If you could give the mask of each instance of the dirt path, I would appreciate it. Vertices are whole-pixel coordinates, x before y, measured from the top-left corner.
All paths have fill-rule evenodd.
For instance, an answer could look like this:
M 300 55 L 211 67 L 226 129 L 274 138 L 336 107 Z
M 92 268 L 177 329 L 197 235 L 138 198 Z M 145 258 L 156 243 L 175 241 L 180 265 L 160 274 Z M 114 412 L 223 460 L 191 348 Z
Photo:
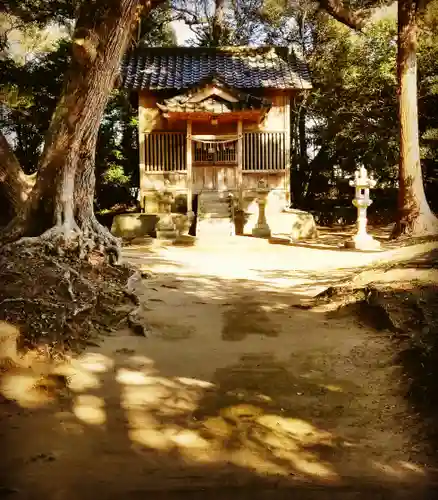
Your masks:
M 361 327 L 353 317 L 327 318 L 324 314 L 293 308 L 301 298 L 357 273 L 358 267 L 380 259 L 382 255 L 275 246 L 263 241 L 236 238 L 233 243 L 192 248 L 162 248 L 151 254 L 141 249 L 126 249 L 126 258 L 152 275 L 136 284 L 148 338 L 135 336 L 128 330 L 115 331 L 98 346 L 92 348 L 69 367 L 70 391 L 60 404 L 19 411 L 2 404 L 1 441 L 4 446 L 2 492 L 15 499 L 147 498 L 239 498 L 291 498 L 283 488 L 293 486 L 300 489 L 299 498 L 421 498 L 420 494 L 427 485 L 427 470 L 414 460 L 421 448 L 417 434 L 418 425 L 400 392 L 400 368 L 394 365 L 393 347 L 388 336 Z M 376 491 L 388 487 L 390 496 L 377 496 Z

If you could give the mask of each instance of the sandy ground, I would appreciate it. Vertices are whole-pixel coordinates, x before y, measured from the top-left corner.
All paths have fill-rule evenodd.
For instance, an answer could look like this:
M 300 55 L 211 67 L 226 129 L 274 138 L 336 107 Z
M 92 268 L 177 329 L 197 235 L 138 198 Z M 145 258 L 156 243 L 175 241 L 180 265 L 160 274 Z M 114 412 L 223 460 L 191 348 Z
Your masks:
M 139 315 L 147 330 L 147 337 L 136 336 L 123 326 L 67 366 L 70 387 L 60 402 L 39 406 L 23 393 L 18 399 L 25 408 L 18 409 L 8 404 L 0 404 L 2 456 L 0 497 L 17 499 L 160 498 L 292 498 L 290 487 L 299 492 L 296 498 L 423 498 L 431 474 L 418 459 L 421 448 L 417 433 L 418 423 L 400 393 L 400 368 L 394 364 L 394 348 L 388 335 L 363 328 L 353 317 L 328 318 L 325 314 L 292 307 L 302 299 L 359 272 L 362 266 L 383 260 L 401 259 L 420 250 L 408 248 L 378 254 L 270 245 L 267 241 L 236 237 L 227 242 L 204 242 L 193 248 L 159 247 L 152 251 L 144 248 L 126 248 L 125 257 L 151 276 L 134 284 L 141 301 Z

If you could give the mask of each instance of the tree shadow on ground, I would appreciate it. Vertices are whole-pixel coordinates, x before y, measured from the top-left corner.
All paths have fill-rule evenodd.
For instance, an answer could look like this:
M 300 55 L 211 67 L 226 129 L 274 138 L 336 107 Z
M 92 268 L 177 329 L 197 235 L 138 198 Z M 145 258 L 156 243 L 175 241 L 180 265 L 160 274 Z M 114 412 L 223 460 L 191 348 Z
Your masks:
M 416 476 L 407 462 L 381 470 L 380 481 L 369 481 L 365 478 L 344 476 L 345 468 L 354 455 L 355 449 L 329 431 L 302 416 L 303 405 L 280 400 L 278 396 L 290 397 L 290 385 L 301 391 L 322 391 L 321 387 L 310 381 L 299 381 L 273 358 L 246 357 L 238 364 L 216 372 L 212 382 L 184 377 L 166 377 L 157 370 L 152 359 L 123 353 L 115 354 L 114 358 L 89 353 L 78 360 L 71 372 L 71 392 L 47 406 L 29 411 L 20 419 L 18 428 L 6 428 L 3 414 L 3 443 L 10 457 L 3 464 L 3 490 L 15 499 L 60 498 L 68 500 L 95 498 L 96 492 L 104 499 L 153 497 L 166 499 L 210 497 L 223 500 L 231 498 L 291 498 L 294 493 L 305 499 L 340 498 L 421 498 L 424 486 L 400 483 L 401 476 Z M 12 416 L 20 408 L 11 408 L 10 403 L 2 408 Z M 338 400 L 344 404 L 349 395 L 338 392 Z M 236 388 L 232 377 L 237 371 L 241 382 Z
M 79 500 L 97 497 L 110 500 L 118 498 L 193 498 L 234 499 L 291 498 L 310 499 L 429 498 L 432 493 L 420 467 L 397 456 L 397 449 L 387 455 L 388 439 L 399 432 L 398 412 L 404 418 L 403 410 L 392 409 L 393 393 L 380 393 L 381 376 L 387 377 L 392 392 L 400 389 L 396 372 L 392 378 L 385 371 L 392 362 L 392 354 L 382 359 L 378 335 L 371 332 L 358 343 L 343 335 L 352 323 L 331 323 L 328 331 L 324 314 L 291 308 L 300 298 L 287 290 L 273 288 L 270 281 L 188 274 L 180 263 L 157 256 L 151 277 L 140 282 L 139 296 L 146 304 L 155 299 L 153 308 L 145 312 L 144 321 L 156 324 L 149 339 L 130 336 L 110 337 L 99 347 L 56 370 L 68 378 L 68 391 L 43 400 L 40 407 L 23 410 L 34 387 L 23 382 L 30 373 L 9 373 L 9 389 L 16 392 L 17 407 L 10 403 L 0 404 L 2 441 L 5 451 L 2 468 L 4 491 L 17 500 L 50 499 Z M 230 338 L 230 327 L 240 323 L 247 325 L 241 338 Z M 190 329 L 201 309 L 206 311 L 202 331 Z M 188 337 L 171 335 L 174 328 L 183 328 L 192 333 Z M 378 430 L 370 446 L 369 434 L 378 421 Z M 259 315 L 255 324 L 248 323 L 247 315 Z
M 438 285 L 435 281 L 438 258 L 438 249 L 433 249 L 407 261 L 393 263 L 387 271 L 387 276 L 376 274 L 372 282 L 355 287 L 339 288 L 339 295 L 336 300 L 339 307 L 329 314 L 337 318 L 347 309 L 359 319 L 362 324 L 378 330 L 392 340 L 395 355 L 393 364 L 401 367 L 400 389 L 409 406 L 412 417 L 419 425 L 412 425 L 417 442 L 424 442 L 427 446 L 418 454 L 433 467 L 438 467 L 438 458 L 436 452 L 438 446 Z M 347 300 L 361 290 L 365 290 L 358 303 L 352 304 Z M 346 294 L 346 306 L 342 305 L 342 293 Z
M 332 251 L 342 249 L 345 242 L 350 239 L 356 232 L 356 225 L 347 225 L 330 227 L 318 226 L 318 237 L 313 239 L 304 239 L 284 244 L 286 244 L 293 247 Z M 391 227 L 388 226 L 369 227 L 369 233 L 373 235 L 383 246 L 384 249 L 389 243 Z M 281 241 L 276 241 L 275 236 L 272 240 L 272 244 L 282 244 Z M 343 249 L 346 253 L 356 251 L 349 249 Z M 287 234 L 278 236 L 283 236 L 287 237 Z

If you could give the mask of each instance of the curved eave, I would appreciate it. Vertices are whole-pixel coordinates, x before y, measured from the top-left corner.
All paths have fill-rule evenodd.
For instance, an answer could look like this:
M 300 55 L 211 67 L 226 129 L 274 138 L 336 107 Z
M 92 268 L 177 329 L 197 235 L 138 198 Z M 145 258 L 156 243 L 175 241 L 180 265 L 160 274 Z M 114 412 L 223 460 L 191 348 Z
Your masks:
M 266 113 L 268 109 L 263 109 L 259 110 L 250 110 L 234 111 L 226 113 L 217 114 L 209 112 L 176 112 L 168 111 L 162 114 L 164 117 L 170 120 L 187 120 L 207 122 L 207 121 L 216 120 L 221 123 L 225 122 L 242 120 L 251 121 L 259 121 Z

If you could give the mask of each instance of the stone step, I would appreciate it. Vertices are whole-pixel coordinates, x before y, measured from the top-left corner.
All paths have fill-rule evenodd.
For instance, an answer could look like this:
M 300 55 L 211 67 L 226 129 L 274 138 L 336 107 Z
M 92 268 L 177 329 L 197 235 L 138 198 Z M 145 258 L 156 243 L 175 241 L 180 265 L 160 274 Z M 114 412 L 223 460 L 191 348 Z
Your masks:
M 221 209 L 217 209 L 217 210 L 209 208 L 208 211 L 198 213 L 198 217 L 201 219 L 216 218 L 230 218 L 230 213 L 227 211 Z
M 208 237 L 219 238 L 228 237 L 234 234 L 234 225 L 230 219 L 230 211 L 228 201 L 227 193 L 218 193 L 213 192 L 209 193 L 202 193 L 199 195 L 198 210 L 197 237 Z
M 211 202 L 213 203 L 203 203 L 199 206 L 198 211 L 198 216 L 203 218 L 216 217 L 230 217 L 230 212 L 229 207 L 227 203 Z
M 202 238 L 206 237 L 213 238 L 220 238 L 232 236 L 234 233 L 234 225 L 228 217 L 226 218 L 218 218 L 200 219 L 197 223 L 196 236 Z
M 202 199 L 200 198 L 207 200 L 227 200 L 229 193 L 227 192 L 206 191 L 204 192 L 199 193 L 199 198 Z

